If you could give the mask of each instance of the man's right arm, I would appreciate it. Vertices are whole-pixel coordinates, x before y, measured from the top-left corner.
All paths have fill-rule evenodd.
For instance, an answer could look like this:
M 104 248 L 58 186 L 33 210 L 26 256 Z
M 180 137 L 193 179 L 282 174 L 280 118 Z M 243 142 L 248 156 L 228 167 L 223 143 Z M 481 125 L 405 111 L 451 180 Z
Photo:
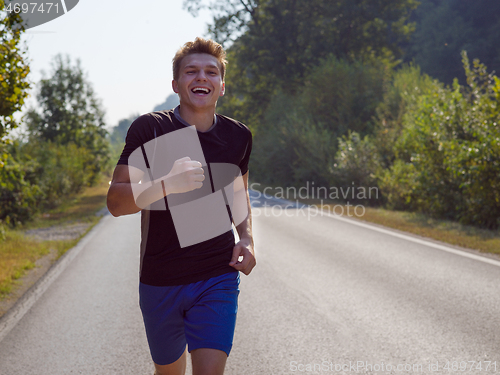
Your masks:
M 107 195 L 107 208 L 114 217 L 140 212 L 141 208 L 137 206 L 132 189 L 132 183 L 137 183 L 141 180 L 143 173 L 139 169 L 119 164 L 115 168 Z
M 201 187 L 205 178 L 201 163 L 197 161 L 192 161 L 188 156 L 175 161 L 171 171 L 165 176 L 151 182 L 139 183 L 143 177 L 145 172 L 137 168 L 126 165 L 117 165 L 114 171 L 113 176 L 107 196 L 107 205 L 110 212 L 114 217 L 136 213 L 169 194 L 187 192 Z

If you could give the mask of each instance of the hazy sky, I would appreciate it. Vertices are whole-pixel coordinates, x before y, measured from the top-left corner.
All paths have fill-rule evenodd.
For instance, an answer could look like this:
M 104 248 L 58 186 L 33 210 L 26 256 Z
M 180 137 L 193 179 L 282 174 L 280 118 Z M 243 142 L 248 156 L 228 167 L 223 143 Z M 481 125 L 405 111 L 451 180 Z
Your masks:
M 51 60 L 58 53 L 69 54 L 74 64 L 76 58 L 80 59 L 83 68 L 97 95 L 101 100 L 106 113 L 107 126 L 116 126 L 119 120 L 137 112 L 141 114 L 151 111 L 155 105 L 162 103 L 173 92 L 171 86 L 172 75 L 171 60 L 178 48 L 187 41 L 193 40 L 197 36 L 204 36 L 211 18 L 208 12 L 201 13 L 195 18 L 182 8 L 182 0 L 143 0 L 139 1 L 123 0 L 118 1 L 80 0 L 77 6 L 66 14 L 54 20 L 26 31 L 24 39 L 27 43 L 31 70 L 30 76 L 34 89 L 28 103 L 34 103 L 34 90 L 43 70 L 48 74 L 51 69 Z

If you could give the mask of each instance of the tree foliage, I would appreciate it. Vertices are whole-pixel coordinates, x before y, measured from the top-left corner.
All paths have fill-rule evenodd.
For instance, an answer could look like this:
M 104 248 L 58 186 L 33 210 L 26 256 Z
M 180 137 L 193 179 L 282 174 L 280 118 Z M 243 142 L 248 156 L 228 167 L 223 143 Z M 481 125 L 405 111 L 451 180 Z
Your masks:
M 0 220 L 14 226 L 29 220 L 41 209 L 51 208 L 59 204 L 70 195 L 77 193 L 85 186 L 92 185 L 99 180 L 103 172 L 108 166 L 109 150 L 103 118 L 104 112 L 89 83 L 85 78 L 79 63 L 72 67 L 69 59 L 56 56 L 51 77 L 42 79 L 37 88 L 37 98 L 41 110 L 30 109 L 27 115 L 27 137 L 16 139 L 5 147 L 7 153 L 5 166 L 0 169 Z
M 24 30 L 20 25 L 22 20 L 19 14 L 3 12 L 5 5 L 5 0 L 0 0 L 0 145 L 5 142 L 5 136 L 18 125 L 14 119 L 13 114 L 21 110 L 27 96 L 30 85 L 28 79 L 29 67 L 26 55 L 26 50 L 21 44 L 21 36 Z M 0 159 L 0 167 L 4 164 L 1 157 Z
M 368 189 L 379 186 L 376 175 L 380 168 L 380 157 L 374 144 L 368 134 L 363 138 L 356 132 L 351 132 L 339 139 L 338 151 L 335 156 L 335 164 L 332 172 L 332 176 L 336 186 L 342 186 L 346 187 L 351 185 Z M 375 197 L 370 194 L 368 197 L 364 197 L 360 200 L 366 201 L 370 200 L 373 205 L 382 203 L 378 199 L 378 193 Z
M 37 184 L 35 175 L 36 173 L 37 164 L 31 161 L 27 160 L 20 161 L 11 154 L 13 150 L 8 150 L 4 167 L 0 169 L 0 228 L 3 221 L 10 226 L 15 226 L 28 220 L 38 211 L 40 202 L 43 198 L 43 192 Z M 5 146 L 10 149 L 16 147 L 16 142 Z
M 451 219 L 488 228 L 500 228 L 500 84 L 500 80 L 475 58 L 480 59 L 495 70 L 500 69 L 500 53 L 496 47 L 500 34 L 500 2 L 493 0 L 464 1 L 414 0 L 312 0 L 307 2 L 294 0 L 184 0 L 184 5 L 193 13 L 204 7 L 213 10 L 214 18 L 209 28 L 210 36 L 228 47 L 227 95 L 220 100 L 219 110 L 251 125 L 255 139 L 251 163 L 252 175 L 262 183 L 285 186 L 302 186 L 308 181 L 321 185 L 379 187 L 382 194 L 382 202 L 390 208 L 419 211 L 438 217 Z M 472 67 L 467 56 L 474 57 Z
M 460 54 L 464 49 L 472 59 L 477 58 L 488 65 L 491 70 L 500 71 L 500 51 L 496 47 L 500 38 L 500 2 L 496 0 L 478 0 L 474 1 L 452 0 L 443 1 L 429 0 L 421 0 L 421 4 L 413 14 L 412 19 L 417 25 L 416 29 L 405 49 L 406 53 L 405 59 L 409 61 L 413 60 L 421 67 L 422 71 L 447 84 L 451 85 L 456 76 L 462 85 L 466 83 L 466 78 L 460 62 Z
M 112 144 L 117 144 L 122 148 L 125 143 L 125 139 L 129 128 L 133 121 L 139 117 L 139 113 L 135 113 L 137 114 L 133 114 L 127 118 L 121 119 L 115 127 L 113 127 L 109 137 Z
M 85 148 L 93 155 L 93 159 L 87 168 L 92 169 L 96 179 L 105 167 L 109 157 L 109 152 L 104 120 L 104 111 L 99 100 L 96 96 L 91 84 L 86 78 L 78 60 L 75 65 L 71 65 L 70 57 L 58 55 L 53 60 L 51 76 L 40 81 L 36 97 L 41 111 L 31 109 L 27 114 L 27 124 L 31 139 L 37 139 L 63 145 L 73 143 L 78 147 Z
M 485 66 L 476 60 L 471 68 L 467 55 L 463 52 L 463 64 L 468 86 L 461 86 L 456 78 L 452 87 L 448 88 L 436 81 L 432 90 L 417 97 L 417 105 L 405 114 L 403 121 L 403 128 L 395 144 L 397 151 L 397 157 L 393 165 L 383 173 L 381 179 L 382 191 L 388 195 L 389 203 L 399 208 L 418 210 L 440 217 L 459 220 L 464 223 L 478 225 L 489 228 L 498 228 L 500 224 L 500 113 L 500 79 L 487 71 Z
M 272 96 L 279 90 L 293 94 L 302 84 L 304 77 L 323 59 L 331 55 L 351 61 L 368 59 L 374 56 L 382 56 L 390 59 L 400 57 L 399 44 L 408 38 L 413 29 L 412 25 L 407 22 L 411 11 L 418 3 L 413 0 L 399 0 L 389 2 L 385 0 L 346 0 L 338 1 L 312 0 L 308 2 L 293 0 L 251 1 L 215 0 L 206 5 L 214 11 L 214 22 L 210 25 L 211 35 L 214 39 L 231 40 L 227 36 L 232 34 L 232 25 L 244 25 L 243 32 L 238 33 L 230 48 L 229 59 L 230 65 L 226 82 L 229 90 L 238 97 L 238 101 L 233 101 L 228 107 L 223 100 L 221 109 L 233 115 L 232 111 L 243 114 L 242 120 L 252 125 L 257 124 Z M 185 0 L 184 5 L 194 10 L 201 8 L 205 3 L 198 0 Z
M 353 140 L 372 133 L 375 125 L 373 121 L 377 106 L 382 99 L 384 82 L 388 78 L 385 65 L 364 64 L 357 62 L 350 63 L 332 56 L 325 60 L 305 77 L 306 84 L 295 94 L 280 92 L 271 100 L 261 124 L 255 136 L 255 148 L 253 170 L 252 174 L 265 183 L 280 182 L 287 185 L 300 184 L 304 180 L 314 181 L 318 184 L 338 185 L 347 183 L 351 185 L 349 178 L 361 175 L 369 175 L 375 173 L 370 163 L 362 163 L 340 162 L 341 167 L 334 172 L 335 155 L 338 149 L 338 139 L 348 136 L 350 144 L 359 145 L 368 152 L 374 147 L 365 147 L 366 139 L 359 142 Z M 265 175 L 273 165 L 272 179 L 268 182 Z M 352 132 L 352 136 L 347 135 Z M 355 165 L 359 167 L 357 171 Z
M 208 32 L 214 39 L 226 47 L 236 39 L 240 35 L 247 30 L 247 23 L 258 23 L 258 17 L 259 7 L 262 2 L 261 0 L 213 0 L 208 3 L 206 3 L 201 0 L 184 0 L 183 5 L 193 16 L 197 16 L 200 9 L 209 9 L 213 14 L 213 23 L 208 25 Z
M 259 146 L 252 151 L 252 176 L 263 183 L 288 186 L 297 185 L 304 181 L 313 181 L 325 185 L 331 183 L 331 167 L 334 162 L 334 155 L 331 151 L 335 146 L 336 140 L 327 129 L 320 124 L 315 124 L 310 114 L 301 104 L 299 98 L 293 97 L 285 93 L 279 92 L 274 97 L 264 118 L 265 125 L 256 133 L 254 143 Z

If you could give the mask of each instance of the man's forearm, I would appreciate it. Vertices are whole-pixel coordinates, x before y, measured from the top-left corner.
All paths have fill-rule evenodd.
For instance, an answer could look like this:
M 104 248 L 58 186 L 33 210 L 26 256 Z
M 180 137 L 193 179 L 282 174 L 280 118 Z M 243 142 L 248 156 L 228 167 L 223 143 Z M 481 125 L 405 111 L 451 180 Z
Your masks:
M 248 214 L 246 218 L 238 225 L 236 227 L 240 240 L 244 239 L 249 241 L 253 248 L 253 243 L 252 222 L 251 207 L 248 192 L 246 189 L 245 194 L 246 194 L 247 208 Z
M 107 196 L 107 205 L 108 209 L 112 215 L 116 217 L 119 216 L 131 214 L 138 212 L 141 210 L 136 204 L 130 183 L 112 183 L 109 189 Z
M 163 198 L 167 193 L 164 182 L 160 180 L 153 184 L 123 183 L 113 183 L 108 194 L 108 208 L 114 216 L 118 216 L 136 213 L 153 203 Z

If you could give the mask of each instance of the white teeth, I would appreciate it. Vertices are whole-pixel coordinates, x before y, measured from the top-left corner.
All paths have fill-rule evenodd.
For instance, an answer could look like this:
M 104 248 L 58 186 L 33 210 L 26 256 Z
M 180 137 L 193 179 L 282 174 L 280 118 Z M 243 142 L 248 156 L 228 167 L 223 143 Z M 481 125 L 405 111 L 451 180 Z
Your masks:
M 207 93 L 209 93 L 209 90 L 207 88 L 197 87 L 192 90 L 194 92 L 199 91 L 203 91 Z

